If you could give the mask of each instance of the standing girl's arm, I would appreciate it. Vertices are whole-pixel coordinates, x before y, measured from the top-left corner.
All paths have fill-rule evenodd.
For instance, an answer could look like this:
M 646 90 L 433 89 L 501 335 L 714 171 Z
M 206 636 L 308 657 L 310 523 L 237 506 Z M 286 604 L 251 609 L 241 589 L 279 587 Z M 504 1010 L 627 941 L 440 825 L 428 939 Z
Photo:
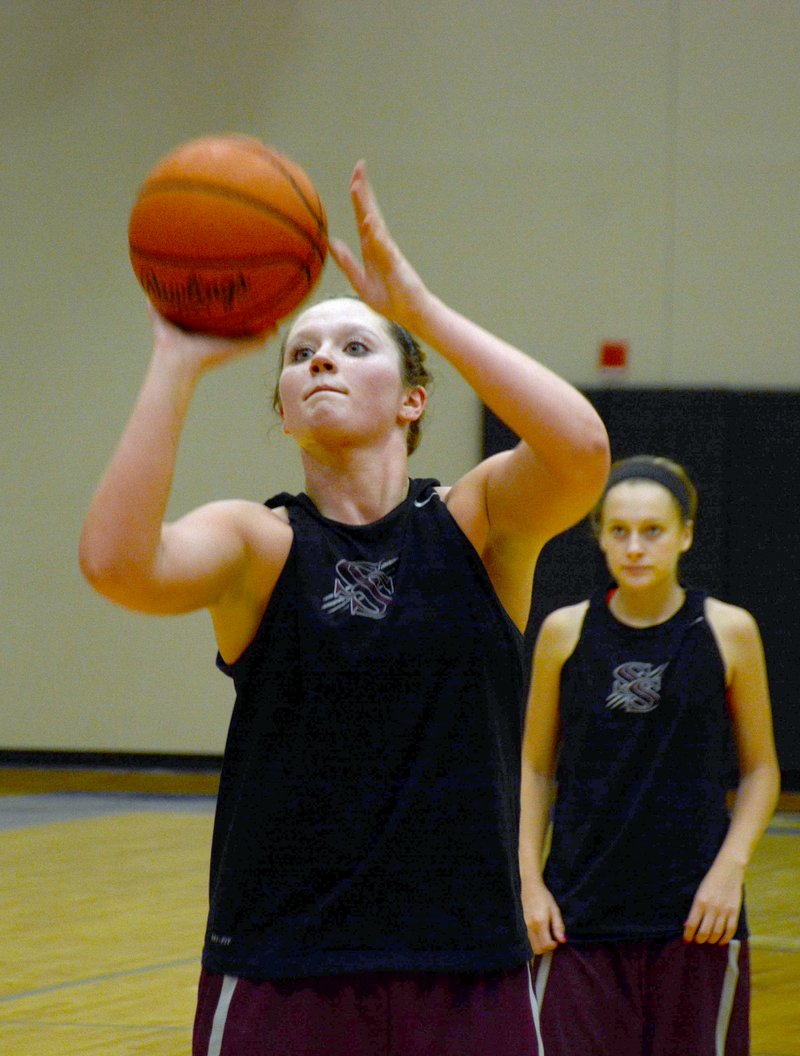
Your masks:
M 519 849 L 523 908 L 530 941 L 535 954 L 543 953 L 566 941 L 564 924 L 558 905 L 543 881 L 545 846 L 554 794 L 553 778 L 560 732 L 559 714 L 560 678 L 564 662 L 575 648 L 586 609 L 586 603 L 554 611 L 543 621 L 536 643 L 523 744 L 520 829 Z
M 754 618 L 745 610 L 710 598 L 707 602 L 707 616 L 717 638 L 728 673 L 728 703 L 738 755 L 740 778 L 728 832 L 715 860 L 699 887 L 684 928 L 684 940 L 701 943 L 728 943 L 735 933 L 741 909 L 745 871 L 774 811 L 779 793 L 780 775 L 774 741 L 766 668 L 760 634 Z

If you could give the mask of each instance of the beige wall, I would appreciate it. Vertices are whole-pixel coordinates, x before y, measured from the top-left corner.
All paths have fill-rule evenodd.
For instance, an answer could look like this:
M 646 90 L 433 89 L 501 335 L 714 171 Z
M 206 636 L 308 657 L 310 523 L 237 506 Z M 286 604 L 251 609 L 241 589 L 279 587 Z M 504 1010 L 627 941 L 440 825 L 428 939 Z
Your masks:
M 631 342 L 630 384 L 798 388 L 800 159 L 800 4 L 794 0 L 392 0 L 271 0 L 6 0 L 0 5 L 2 160 L 2 551 L 0 559 L 3 623 L 0 747 L 173 752 L 220 752 L 231 704 L 229 682 L 213 670 L 214 647 L 206 615 L 164 620 L 126 614 L 93 595 L 79 576 L 74 552 L 85 506 L 128 412 L 146 363 L 149 343 L 147 316 L 126 255 L 126 219 L 139 181 L 159 156 L 181 141 L 209 131 L 244 131 L 271 142 L 306 166 L 325 200 L 334 232 L 352 238 L 347 183 L 353 161 L 365 155 L 393 231 L 429 283 L 456 306 L 538 356 L 577 384 L 594 384 L 596 347 L 607 337 Z M 183 442 L 173 513 L 226 494 L 257 498 L 300 483 L 291 449 L 270 418 L 273 353 L 205 379 Z M 479 456 L 479 407 L 454 374 L 440 366 L 428 434 L 414 462 L 416 472 L 452 480 Z M 319 292 L 345 289 L 331 264 Z

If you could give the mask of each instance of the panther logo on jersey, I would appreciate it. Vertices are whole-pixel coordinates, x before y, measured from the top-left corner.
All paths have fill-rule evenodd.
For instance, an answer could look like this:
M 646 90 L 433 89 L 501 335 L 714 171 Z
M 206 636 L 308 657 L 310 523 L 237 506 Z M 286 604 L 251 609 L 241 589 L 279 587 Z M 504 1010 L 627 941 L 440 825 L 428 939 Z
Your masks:
M 385 617 L 394 594 L 394 581 L 389 571 L 397 562 L 399 558 L 393 557 L 378 562 L 341 560 L 336 563 L 336 577 L 333 591 L 323 598 L 322 608 L 324 612 L 331 613 L 349 609 L 351 615 L 377 620 Z
M 613 672 L 613 681 L 612 690 L 606 698 L 606 708 L 617 709 L 630 713 L 642 714 L 653 710 L 660 704 L 662 676 L 669 663 L 656 666 L 646 662 L 631 661 L 619 665 Z

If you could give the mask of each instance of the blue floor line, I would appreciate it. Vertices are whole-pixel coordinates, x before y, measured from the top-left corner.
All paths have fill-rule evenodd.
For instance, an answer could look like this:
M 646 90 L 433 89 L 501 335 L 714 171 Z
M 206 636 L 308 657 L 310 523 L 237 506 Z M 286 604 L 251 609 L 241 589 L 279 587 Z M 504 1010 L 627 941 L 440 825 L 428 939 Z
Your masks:
M 0 1005 L 7 1004 L 26 999 L 77 988 L 105 983 L 117 980 L 190 965 L 196 965 L 199 973 L 200 965 L 199 955 L 189 958 L 185 958 L 175 961 L 106 973 L 101 975 L 74 980 L 10 994 L 0 997 Z
M 182 1025 L 172 1024 L 138 1024 L 93 1022 L 29 1019 L 9 1019 L 3 1018 L 0 1022 L 0 1029 L 8 1027 L 23 1027 L 27 1029 L 33 1029 L 54 1031 L 75 1030 L 100 1030 L 112 1032 L 182 1035 L 191 1036 L 192 1027 L 191 1023 Z

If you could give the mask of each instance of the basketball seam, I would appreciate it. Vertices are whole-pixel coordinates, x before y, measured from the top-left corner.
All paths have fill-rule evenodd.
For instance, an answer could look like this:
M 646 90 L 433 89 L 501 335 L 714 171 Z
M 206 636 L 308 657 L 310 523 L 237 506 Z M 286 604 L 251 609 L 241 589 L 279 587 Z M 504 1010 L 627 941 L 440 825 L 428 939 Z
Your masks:
M 283 162 L 280 156 L 275 154 L 271 154 L 272 161 L 290 183 L 308 211 L 317 223 L 320 233 L 324 227 L 321 202 L 317 193 L 317 202 L 318 210 L 313 209 L 303 189 L 297 182 L 292 172 Z
M 317 224 L 321 233 L 325 228 L 324 211 L 320 197 L 315 187 L 316 203 L 316 209 L 312 207 L 305 192 L 296 179 L 284 156 L 262 143 L 249 141 L 245 136 L 239 144 L 255 156 L 269 159 L 280 171 L 291 184 L 297 194 Z
M 189 268 L 246 268 L 289 263 L 311 274 L 309 267 L 295 255 L 270 255 L 264 254 L 232 257 L 228 256 L 215 257 L 211 256 L 201 257 L 194 255 L 188 256 L 141 249 L 135 242 L 130 242 L 130 251 L 142 262 L 151 262 Z
M 325 259 L 323 250 L 299 223 L 279 210 L 258 199 L 244 193 L 227 188 L 218 184 L 199 180 L 165 178 L 148 182 L 140 192 L 138 202 L 155 193 L 172 190 L 183 190 L 193 193 L 207 193 L 212 190 L 215 195 L 250 206 L 260 213 L 274 217 L 298 233 L 312 248 L 321 261 Z M 318 224 L 318 234 L 324 234 L 319 221 L 309 209 L 312 219 Z

